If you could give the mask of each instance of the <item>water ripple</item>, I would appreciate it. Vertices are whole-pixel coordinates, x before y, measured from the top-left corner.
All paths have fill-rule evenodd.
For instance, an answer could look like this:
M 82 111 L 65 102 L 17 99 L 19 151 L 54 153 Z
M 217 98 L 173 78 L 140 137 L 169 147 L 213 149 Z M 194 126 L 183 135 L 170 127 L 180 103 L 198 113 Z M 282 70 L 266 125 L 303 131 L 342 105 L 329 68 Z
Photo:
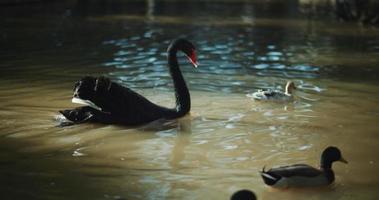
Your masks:
M 192 88 L 205 91 L 221 91 L 229 93 L 241 91 L 241 88 L 254 87 L 249 81 L 245 81 L 246 74 L 264 77 L 272 77 L 296 79 L 313 79 L 320 76 L 319 71 L 321 67 L 302 63 L 291 63 L 293 55 L 297 55 L 297 51 L 301 51 L 303 47 L 298 48 L 294 47 L 287 48 L 283 48 L 279 45 L 271 44 L 264 44 L 252 41 L 246 43 L 246 40 L 249 36 L 251 29 L 246 29 L 247 34 L 237 34 L 239 39 L 235 39 L 228 36 L 224 40 L 217 38 L 212 42 L 204 40 L 193 40 L 198 49 L 198 58 L 200 66 L 196 71 L 189 68 L 186 60 L 180 53 L 179 62 L 184 66 L 181 68 Z M 104 41 L 102 45 L 110 45 L 119 48 L 113 55 L 113 59 L 102 64 L 106 67 L 112 67 L 126 71 L 114 71 L 110 73 L 112 77 L 126 83 L 131 87 L 165 87 L 172 82 L 168 74 L 166 55 L 167 44 L 171 41 L 165 39 L 160 42 L 153 42 L 149 39 L 153 33 L 155 39 L 163 37 L 164 31 L 151 30 L 142 30 L 142 34 L 149 37 L 142 37 L 136 35 L 125 38 Z M 225 78 L 221 81 L 211 78 L 215 75 L 234 77 L 236 78 Z M 197 81 L 192 81 L 187 77 L 193 73 Z M 142 83 L 132 83 L 140 81 Z

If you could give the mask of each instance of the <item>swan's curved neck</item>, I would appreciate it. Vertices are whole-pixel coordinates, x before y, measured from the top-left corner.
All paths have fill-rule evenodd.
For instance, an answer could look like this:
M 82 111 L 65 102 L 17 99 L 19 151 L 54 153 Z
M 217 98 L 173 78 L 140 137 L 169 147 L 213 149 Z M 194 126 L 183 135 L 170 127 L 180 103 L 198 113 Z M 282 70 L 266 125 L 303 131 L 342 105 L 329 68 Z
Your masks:
M 185 116 L 184 115 L 189 112 L 191 105 L 190 99 L 190 95 L 186 84 L 180 69 L 179 66 L 177 58 L 177 49 L 171 47 L 168 51 L 168 61 L 170 73 L 172 77 L 175 91 L 176 103 L 175 113 L 175 117 Z

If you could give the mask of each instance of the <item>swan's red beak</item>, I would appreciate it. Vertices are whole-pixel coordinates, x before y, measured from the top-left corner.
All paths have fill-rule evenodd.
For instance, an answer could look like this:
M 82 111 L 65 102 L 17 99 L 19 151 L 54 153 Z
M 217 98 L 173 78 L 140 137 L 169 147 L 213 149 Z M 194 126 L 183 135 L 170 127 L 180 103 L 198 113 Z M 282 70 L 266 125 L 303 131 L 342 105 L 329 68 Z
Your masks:
M 193 49 L 190 54 L 191 55 L 186 55 L 189 60 L 193 65 L 196 69 L 198 67 L 198 63 L 197 63 L 195 50 Z

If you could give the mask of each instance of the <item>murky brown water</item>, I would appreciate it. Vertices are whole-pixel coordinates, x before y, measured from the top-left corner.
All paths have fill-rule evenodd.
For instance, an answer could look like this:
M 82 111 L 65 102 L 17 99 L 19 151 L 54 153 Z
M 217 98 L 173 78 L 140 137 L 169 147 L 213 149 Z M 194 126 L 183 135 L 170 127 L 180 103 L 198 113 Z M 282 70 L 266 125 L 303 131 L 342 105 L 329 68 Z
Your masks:
M 282 18 L 286 13 L 277 13 L 269 17 L 253 13 L 257 5 L 246 3 L 194 4 L 193 10 L 207 6 L 216 9 L 214 13 L 194 15 L 195 11 L 181 13 L 169 12 L 179 5 L 172 3 L 155 5 L 157 9 L 146 13 L 135 9 L 129 14 L 120 13 L 114 8 L 111 13 L 102 13 L 94 8 L 85 15 L 75 15 L 83 10 L 81 6 L 61 10 L 59 6 L 46 7 L 32 6 L 40 13 L 27 17 L 17 14 L 26 8 L 14 7 L 1 8 L 7 15 L 3 14 L 0 44 L 0 191 L 1 199 L 226 199 L 235 191 L 244 188 L 254 190 L 260 199 L 350 199 L 371 200 L 378 198 L 379 170 L 378 102 L 379 48 L 378 29 L 330 20 L 305 20 L 301 16 Z M 139 127 L 129 127 L 95 124 L 84 124 L 63 128 L 57 127 L 58 110 L 77 106 L 70 103 L 73 83 L 83 75 L 105 75 L 136 90 L 161 105 L 173 106 L 174 100 L 171 81 L 166 68 L 165 50 L 170 40 L 179 36 L 187 37 L 197 45 L 200 68 L 196 70 L 183 62 L 182 68 L 191 92 L 192 104 L 191 114 L 179 120 L 154 123 Z M 350 164 L 335 163 L 336 183 L 330 187 L 305 190 L 274 190 L 264 186 L 258 172 L 261 168 L 303 162 L 317 166 L 323 149 L 330 145 L 338 146 Z M 285 104 L 253 102 L 245 95 L 260 88 L 282 87 L 286 80 L 292 80 L 299 86 L 294 103 Z M 239 10 L 243 8 L 240 14 L 223 16 L 216 10 Z M 274 5 L 266 10 L 275 9 Z

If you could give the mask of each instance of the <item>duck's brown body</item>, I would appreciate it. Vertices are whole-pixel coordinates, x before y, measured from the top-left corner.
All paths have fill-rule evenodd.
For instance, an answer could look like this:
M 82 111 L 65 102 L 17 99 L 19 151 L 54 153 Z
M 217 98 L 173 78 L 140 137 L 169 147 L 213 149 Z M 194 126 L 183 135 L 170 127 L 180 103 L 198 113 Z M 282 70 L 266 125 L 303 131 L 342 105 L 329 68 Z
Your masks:
M 332 163 L 336 161 L 340 161 L 346 163 L 347 161 L 343 159 L 339 149 L 335 147 L 327 147 L 323 152 L 321 156 L 321 164 L 320 169 L 315 168 L 311 166 L 304 164 L 298 164 L 273 168 L 267 171 L 263 168 L 261 175 L 264 183 L 270 186 L 278 188 L 297 187 L 322 186 L 331 184 L 335 180 L 335 176 L 332 167 Z

